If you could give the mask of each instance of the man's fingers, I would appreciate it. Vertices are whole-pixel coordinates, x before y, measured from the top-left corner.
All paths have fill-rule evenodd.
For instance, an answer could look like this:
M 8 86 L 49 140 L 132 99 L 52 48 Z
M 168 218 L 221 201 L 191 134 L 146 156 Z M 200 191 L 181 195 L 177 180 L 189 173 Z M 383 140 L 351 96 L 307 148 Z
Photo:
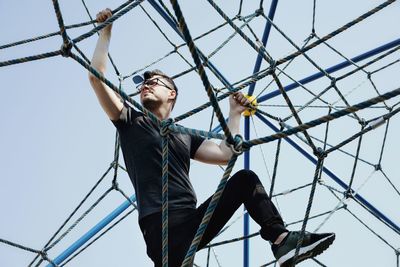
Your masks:
M 107 9 L 100 11 L 96 16 L 96 21 L 100 23 L 105 21 L 106 20 L 113 15 L 112 14 L 112 13 L 110 9 L 108 7 Z
M 237 92 L 233 94 L 233 96 L 236 102 L 241 105 L 243 106 L 247 106 L 250 105 L 250 101 L 240 92 Z

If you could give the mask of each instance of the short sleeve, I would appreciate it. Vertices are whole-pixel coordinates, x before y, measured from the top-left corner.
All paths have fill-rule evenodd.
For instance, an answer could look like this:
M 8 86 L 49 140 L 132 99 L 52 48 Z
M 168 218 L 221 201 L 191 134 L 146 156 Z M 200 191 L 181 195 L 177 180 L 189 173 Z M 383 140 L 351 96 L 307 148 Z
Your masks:
M 121 112 L 120 116 L 118 120 L 112 120 L 112 122 L 115 126 L 118 129 L 122 129 L 128 126 L 129 125 L 131 125 L 135 118 L 139 116 L 141 113 L 135 110 L 131 104 L 129 102 L 125 101 L 124 104 L 124 106 Z
M 205 139 L 206 138 L 204 138 L 200 136 L 194 135 L 189 135 L 191 136 L 190 151 L 190 158 L 193 159 L 198 149 Z

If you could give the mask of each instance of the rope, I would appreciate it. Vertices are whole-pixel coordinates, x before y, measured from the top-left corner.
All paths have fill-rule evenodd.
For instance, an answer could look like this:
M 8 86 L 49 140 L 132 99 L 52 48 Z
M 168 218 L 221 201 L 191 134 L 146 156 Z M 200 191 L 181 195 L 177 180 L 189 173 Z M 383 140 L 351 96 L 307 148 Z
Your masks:
M 235 144 L 231 133 L 226 123 L 221 110 L 219 106 L 216 98 L 212 90 L 212 87 L 205 72 L 205 70 L 201 63 L 197 49 L 194 43 L 179 6 L 178 2 L 175 0 L 171 0 L 175 14 L 179 23 L 180 30 L 182 33 L 188 45 L 191 54 L 195 63 L 204 86 L 212 104 L 215 111 L 216 117 L 217 117 L 226 137 L 229 144 Z
M 168 157 L 169 153 L 168 146 L 168 141 L 169 139 L 167 132 L 162 139 L 162 267 L 168 267 Z
M 95 242 L 105 235 L 107 233 L 117 225 L 130 215 L 135 209 L 132 209 L 119 219 L 115 222 L 109 227 L 95 238 L 85 246 L 63 263 L 60 267 L 64 266 L 67 264 L 79 255 Z
M 71 52 L 70 57 L 76 61 L 85 68 L 92 74 L 97 78 L 104 83 L 114 91 L 120 95 L 122 99 L 130 103 L 142 112 L 147 116 L 155 123 L 159 126 L 160 122 L 159 119 L 153 114 L 149 111 L 143 107 L 127 95 L 123 90 L 123 88 L 120 88 L 114 85 L 99 72 L 94 68 L 85 62 L 80 58 L 74 54 L 72 53 Z
M 61 50 L 56 50 L 58 51 L 54 51 L 40 54 L 26 57 L 0 62 L 0 67 L 2 67 L 17 64 L 24 63 L 32 61 L 39 60 L 51 57 L 57 56 L 62 54 Z
M 0 238 L 0 242 L 5 244 L 11 246 L 27 251 L 35 253 L 40 254 L 43 252 L 41 251 L 27 247 L 28 246 L 24 246 L 13 242 Z
M 265 49 L 265 47 L 261 44 L 257 45 L 245 34 L 243 32 L 240 28 L 236 26 L 228 16 L 217 6 L 215 2 L 211 0 L 207 0 L 210 4 L 229 24 L 254 50 L 258 52 L 260 56 L 264 59 L 270 64 L 274 63 L 272 59 L 268 54 L 268 53 Z
M 367 125 L 367 127 L 358 133 L 347 139 L 343 141 L 337 145 L 327 150 L 326 153 L 328 153 L 328 154 L 340 147 L 341 147 L 357 138 L 357 137 L 361 136 L 366 133 L 376 128 L 381 125 L 387 120 L 391 117 L 400 112 L 400 108 L 397 108 L 397 109 L 382 116 L 382 118 L 369 125 Z
M 316 186 L 317 183 L 320 170 L 323 166 L 324 157 L 326 157 L 326 153 L 324 156 L 322 149 L 319 156 L 318 154 L 318 162 L 317 162 L 312 185 L 308 202 L 305 215 L 302 226 L 301 231 L 300 237 L 297 243 L 294 257 L 293 258 L 293 262 L 295 263 L 299 253 L 301 245 L 302 245 L 305 233 L 306 226 L 309 219 L 309 216 L 314 198 Z
M 263 72 L 262 74 L 249 76 L 250 80 L 232 89 L 232 90 L 221 95 L 216 98 L 218 102 L 226 98 L 235 92 L 239 91 L 243 89 L 249 85 L 269 75 L 269 72 Z M 198 107 L 179 116 L 173 119 L 176 123 L 177 122 L 187 118 L 213 105 L 211 101 L 208 102 Z
M 272 73 L 272 76 L 278 86 L 279 89 L 281 93 L 289 107 L 298 124 L 301 125 L 303 124 L 301 120 L 291 102 L 286 92 L 283 87 L 283 86 L 278 78 L 275 73 Z M 309 145 L 310 145 L 314 152 L 316 152 L 317 148 L 316 148 L 307 131 L 302 131 L 307 140 Z
M 125 14 L 140 4 L 144 0 L 135 0 L 132 4 L 128 6 L 124 9 L 117 13 L 112 15 L 112 16 L 102 23 L 98 25 L 94 28 L 88 32 L 82 35 L 77 37 L 72 40 L 73 43 L 77 43 L 85 39 L 86 39 L 99 31 L 111 24 Z
M 358 141 L 356 153 L 353 167 L 351 175 L 350 180 L 347 191 L 350 192 L 352 191 L 352 185 L 353 183 L 356 170 L 358 161 L 358 159 L 360 152 L 361 144 L 363 135 L 360 135 Z M 362 130 L 364 127 L 365 126 L 362 126 Z
M 62 16 L 58 2 L 58 0 L 52 0 L 55 12 L 60 30 L 60 34 L 61 34 L 63 40 L 63 44 L 65 48 L 68 45 L 69 41 L 69 39 L 66 32 Z
M 381 102 L 392 98 L 400 94 L 400 88 L 394 90 L 377 97 L 375 97 L 360 103 L 347 108 L 319 118 L 303 124 L 288 130 L 274 134 L 270 136 L 248 141 L 243 145 L 246 147 L 250 147 L 256 145 L 273 141 L 280 138 L 283 138 L 301 131 L 307 129 L 314 127 L 321 124 L 341 117 L 346 115 L 368 107 Z
M 47 242 L 43 248 L 43 252 L 47 247 L 61 231 L 70 220 L 82 206 L 87 200 L 98 186 L 101 183 L 112 168 L 113 164 L 111 164 L 101 177 L 89 191 L 78 205 L 67 218 L 53 235 Z M 29 267 L 33 265 L 34 261 L 35 262 L 39 255 L 38 256 L 34 258 L 32 262 L 29 265 Z
M 236 155 L 233 155 L 229 162 L 222 178 L 215 193 L 214 193 L 201 222 L 193 240 L 182 264 L 182 267 L 188 267 L 192 265 L 196 251 L 203 235 L 216 207 L 217 207 L 219 200 L 223 193 L 226 184 L 232 170 L 236 161 L 237 157 Z
M 275 157 L 273 171 L 271 184 L 269 194 L 270 200 L 272 197 L 272 196 L 274 189 L 277 173 L 278 164 L 280 152 L 281 147 L 282 139 L 279 139 L 277 143 L 275 155 Z M 284 130 L 283 129 L 283 127 L 281 125 L 280 131 Z
M 391 4 L 395 2 L 397 0 L 388 0 L 378 6 L 367 12 L 350 22 L 344 25 L 338 29 L 328 34 L 314 42 L 302 49 L 284 58 L 277 61 L 275 65 L 279 65 L 300 55 L 309 50 L 330 39 L 340 33 L 346 30 L 362 21 L 372 15 L 386 7 Z

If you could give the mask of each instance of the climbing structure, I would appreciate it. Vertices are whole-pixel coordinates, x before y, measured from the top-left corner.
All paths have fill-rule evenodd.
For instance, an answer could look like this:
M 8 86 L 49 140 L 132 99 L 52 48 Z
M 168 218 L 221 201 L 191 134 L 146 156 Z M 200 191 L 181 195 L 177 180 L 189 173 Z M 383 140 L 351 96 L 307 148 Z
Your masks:
M 399 38 L 352 57 L 343 54 L 330 43 L 341 35 L 396 5 L 395 0 L 389 0 L 359 14 L 350 21 L 325 34 L 318 33 L 318 6 L 316 0 L 311 5 L 311 28 L 301 44 L 294 41 L 274 18 L 278 0 L 273 0 L 266 13 L 264 1 L 248 6 L 241 0 L 233 15 L 227 13 L 212 0 L 206 1 L 223 23 L 193 38 L 191 32 L 191 26 L 177 1 L 172 0 L 168 5 L 162 1 L 128 1 L 113 10 L 113 16 L 103 23 L 96 25 L 86 4 L 82 1 L 85 9 L 90 17 L 90 21 L 71 25 L 65 25 L 62 11 L 57 0 L 52 0 L 60 31 L 0 46 L 1 50 L 56 36 L 62 36 L 62 44 L 60 49 L 46 53 L 0 62 L 1 67 L 59 56 L 71 59 L 86 69 L 159 125 L 160 133 L 163 137 L 163 173 L 159 173 L 162 180 L 163 220 L 163 267 L 168 265 L 168 134 L 174 131 L 222 140 L 231 146 L 234 155 L 224 170 L 214 195 L 182 266 L 196 265 L 195 256 L 198 245 L 233 169 L 238 165 L 237 160 L 243 155 L 245 168 L 261 168 L 269 180 L 263 181 L 269 189 L 270 196 L 279 204 L 282 198 L 301 192 L 301 200 L 295 200 L 302 210 L 293 212 L 296 219 L 286 222 L 288 226 L 301 225 L 301 231 L 317 231 L 330 222 L 330 231 L 336 231 L 335 218 L 339 212 L 349 214 L 348 220 L 355 219 L 360 227 L 365 227 L 375 239 L 394 252 L 393 264 L 399 266 L 399 245 L 383 236 L 369 225 L 369 219 L 361 218 L 354 212 L 350 203 L 367 212 L 371 218 L 375 218 L 397 239 L 400 233 L 398 214 L 389 216 L 360 192 L 375 174 L 381 177 L 379 184 L 385 183 L 385 191 L 378 191 L 383 196 L 393 193 L 395 201 L 387 205 L 398 205 L 400 197 L 399 183 L 385 172 L 384 154 L 390 128 L 389 122 L 400 112 L 399 87 L 390 88 L 382 87 L 375 81 L 375 77 L 393 68 L 398 68 Z M 73 265 L 73 260 L 101 237 L 135 210 L 135 195 L 130 196 L 119 185 L 119 174 L 125 170 L 119 158 L 120 151 L 117 134 L 113 162 L 79 204 L 41 248 L 32 248 L 24 243 L 2 238 L 0 231 L 0 243 L 29 252 L 34 256 L 28 266 L 56 266 Z M 111 54 L 109 58 L 119 82 L 115 84 L 92 67 L 88 58 L 78 45 L 111 23 L 139 8 L 148 19 L 144 23 L 150 23 L 155 26 L 155 32 L 163 36 L 171 49 L 138 69 L 122 75 Z M 179 72 L 171 76 L 177 81 L 189 75 L 198 77 L 193 81 L 205 89 L 208 101 L 172 119 L 161 121 L 137 102 L 131 88 L 136 87 L 131 82 L 146 69 L 159 67 L 173 56 L 180 61 Z M 83 220 L 113 191 L 118 192 L 127 200 L 80 238 L 57 254 L 53 254 L 53 249 L 72 231 L 81 225 Z M 229 95 L 241 90 L 258 101 L 250 108 L 250 116 L 245 116 L 244 136 L 232 136 L 226 123 L 226 118 L 220 106 Z M 218 246 L 243 241 L 243 262 L 234 261 L 239 265 L 254 266 L 250 261 L 250 238 L 257 236 L 257 231 L 250 233 L 248 214 L 243 211 L 244 233 L 236 233 L 234 237 L 207 246 L 207 259 L 201 262 L 209 266 L 212 253 L 218 266 L 226 265 L 216 257 Z M 236 54 L 229 55 L 230 64 L 236 64 L 240 74 L 232 83 L 224 75 L 224 69 L 214 64 L 214 58 L 227 49 L 234 39 L 237 49 Z M 285 156 L 284 141 L 293 147 L 316 167 L 306 176 L 293 169 L 289 177 L 286 169 L 302 167 Z M 212 119 L 208 130 L 182 126 L 185 120 L 205 110 L 212 110 Z M 242 67 L 238 58 L 242 49 L 253 53 L 256 62 L 252 73 Z M 202 39 L 211 40 L 222 29 L 230 33 L 226 39 L 213 42 L 211 53 L 205 54 L 201 48 Z M 92 194 L 105 179 L 109 173 L 112 177 L 110 187 L 87 207 L 83 208 Z M 270 33 L 276 34 L 274 38 L 290 46 L 290 52 L 271 54 L 269 47 L 280 44 L 268 42 Z M 372 142 L 376 149 L 375 158 L 363 158 L 363 147 Z M 73 29 L 85 27 L 92 24 L 94 28 L 74 38 L 69 32 Z M 339 59 L 338 63 L 328 67 L 320 63 L 328 55 Z M 303 63 L 314 71 L 300 78 L 297 72 Z M 323 262 L 315 258 L 311 263 L 321 266 L 336 266 L 335 262 Z M 348 172 L 342 177 L 336 173 L 336 166 L 344 166 Z M 289 206 L 279 208 L 285 219 L 292 212 Z M 275 260 L 266 257 L 262 266 L 274 266 Z M 343 81 L 353 78 L 354 83 L 352 87 L 343 86 Z M 266 159 L 264 149 L 274 150 L 273 157 Z M 322 194 L 330 198 L 329 204 L 321 205 Z M 255 28 L 265 24 L 262 38 Z M 257 161 L 249 158 L 259 148 Z M 348 236 L 349 246 L 355 246 L 352 237 Z M 256 138 L 249 136 L 253 125 Z M 303 176 L 300 183 L 294 179 L 296 175 Z M 363 250 L 363 242 L 359 240 L 358 249 Z M 360 168 L 371 170 L 367 176 Z M 337 252 L 335 257 L 348 257 Z M 378 135 L 368 136 L 382 129 Z M 396 161 L 391 157 L 387 157 L 386 161 Z M 246 13 L 251 7 L 255 7 L 252 12 Z M 230 224 L 221 232 L 228 231 Z M 255 167 L 252 162 L 262 167 Z

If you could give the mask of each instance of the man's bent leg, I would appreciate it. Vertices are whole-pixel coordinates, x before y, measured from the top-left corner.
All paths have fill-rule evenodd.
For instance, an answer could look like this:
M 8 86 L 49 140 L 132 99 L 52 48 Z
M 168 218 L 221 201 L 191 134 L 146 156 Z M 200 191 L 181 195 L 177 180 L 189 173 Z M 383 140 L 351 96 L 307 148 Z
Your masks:
M 214 238 L 241 205 L 243 203 L 251 216 L 261 227 L 260 233 L 262 238 L 273 243 L 283 234 L 288 232 L 287 236 L 277 245 L 272 246 L 273 253 L 281 266 L 290 266 L 294 263 L 313 257 L 323 252 L 334 241 L 335 237 L 334 233 L 315 234 L 306 232 L 297 259 L 294 258 L 297 242 L 300 238 L 300 232 L 289 232 L 284 226 L 282 218 L 267 194 L 258 177 L 254 172 L 247 170 L 242 170 L 233 175 L 228 182 L 201 241 L 199 247 L 200 250 Z M 199 224 L 205 212 L 211 199 L 210 198 L 198 208 Z
M 228 181 L 218 204 L 201 241 L 199 248 L 203 247 L 214 238 L 241 205 L 244 204 L 250 215 L 260 226 L 262 230 L 262 237 L 273 242 L 279 235 L 287 231 L 284 226 L 282 219 L 274 205 L 269 198 L 265 190 L 256 174 L 249 170 L 241 170 L 232 176 Z M 211 199 L 211 197 L 198 208 L 199 224 L 206 210 Z

